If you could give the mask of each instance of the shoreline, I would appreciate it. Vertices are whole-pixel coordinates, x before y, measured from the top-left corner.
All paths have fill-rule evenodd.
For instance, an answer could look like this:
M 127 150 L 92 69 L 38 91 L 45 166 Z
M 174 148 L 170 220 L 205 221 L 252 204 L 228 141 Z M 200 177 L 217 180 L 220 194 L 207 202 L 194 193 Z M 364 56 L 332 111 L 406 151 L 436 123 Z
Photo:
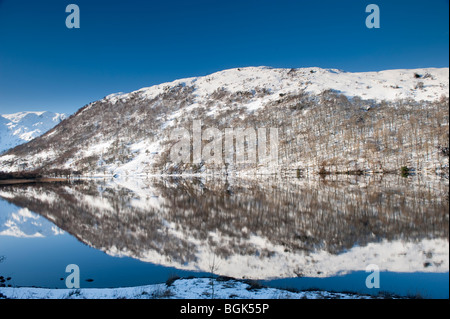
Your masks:
M 255 281 L 242 280 L 220 276 L 216 278 L 207 277 L 179 278 L 169 280 L 165 283 L 131 287 L 109 288 L 45 288 L 23 287 L 6 287 L 0 288 L 0 299 L 226 299 L 230 300 L 237 299 L 332 299 L 408 299 L 408 297 L 394 296 L 390 294 L 369 295 L 350 292 L 335 292 L 320 290 L 307 290 L 299 291 L 291 289 L 273 288 L 261 285 Z
M 0 185 L 8 185 L 34 183 L 61 182 L 67 182 L 80 180 L 105 179 L 105 178 L 118 180 L 127 179 L 132 177 L 145 179 L 158 177 L 163 178 L 196 178 L 213 177 L 222 178 L 232 178 L 265 177 L 277 176 L 285 178 L 287 177 L 301 179 L 313 176 L 320 178 L 323 178 L 327 176 L 373 176 L 394 175 L 406 178 L 409 177 L 434 177 L 448 180 L 447 176 L 443 176 L 435 174 L 428 174 L 425 172 L 414 172 L 403 174 L 400 172 L 394 171 L 378 172 L 374 171 L 354 172 L 347 171 L 345 172 L 317 172 L 313 174 L 302 175 L 300 176 L 293 174 L 267 173 L 269 174 L 259 173 L 247 173 L 245 172 L 237 174 L 193 173 L 171 174 L 141 174 L 119 175 L 81 175 L 74 177 L 40 177 L 0 179 Z
M 23 184 L 33 183 L 60 182 L 67 181 L 70 179 L 64 178 L 56 178 L 45 177 L 41 178 L 37 178 L 17 179 L 10 179 L 0 180 L 0 185 L 8 185 Z

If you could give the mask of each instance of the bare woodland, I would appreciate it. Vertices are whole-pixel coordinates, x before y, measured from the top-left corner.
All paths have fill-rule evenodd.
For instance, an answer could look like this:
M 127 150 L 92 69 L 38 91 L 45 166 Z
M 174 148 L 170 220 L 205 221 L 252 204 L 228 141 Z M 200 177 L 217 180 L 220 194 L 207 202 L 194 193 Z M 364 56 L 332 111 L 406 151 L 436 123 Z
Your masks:
M 449 98 L 443 97 L 437 102 L 419 102 L 411 100 L 400 100 L 393 102 L 377 102 L 356 97 L 351 99 L 331 90 L 315 95 L 304 93 L 280 94 L 277 99 L 255 110 L 249 111 L 244 105 L 251 100 L 267 96 L 270 91 L 256 87 L 253 91 L 232 93 L 220 88 L 210 95 L 206 103 L 193 106 L 195 101 L 194 88 L 181 85 L 167 86 L 163 93 L 149 99 L 134 93 L 127 99 L 112 102 L 106 99 L 90 103 L 47 133 L 29 143 L 18 146 L 4 155 L 15 155 L 2 161 L 2 165 L 16 171 L 31 171 L 46 175 L 79 175 L 112 174 L 111 165 L 122 165 L 132 161 L 135 155 L 130 148 L 132 144 L 141 141 L 159 141 L 164 150 L 156 154 L 148 154 L 148 161 L 141 169 L 144 174 L 199 173 L 251 170 L 259 171 L 262 167 L 257 164 L 230 167 L 187 163 L 180 165 L 171 162 L 169 156 L 170 149 L 177 141 L 169 139 L 172 128 L 191 129 L 193 120 L 202 120 L 203 128 L 214 127 L 222 131 L 226 128 L 277 128 L 279 133 L 278 161 L 277 170 L 325 174 L 334 173 L 406 173 L 430 173 L 448 177 L 449 141 Z M 87 155 L 82 151 L 92 147 L 94 151 Z M 101 146 L 104 141 L 109 141 L 108 146 Z

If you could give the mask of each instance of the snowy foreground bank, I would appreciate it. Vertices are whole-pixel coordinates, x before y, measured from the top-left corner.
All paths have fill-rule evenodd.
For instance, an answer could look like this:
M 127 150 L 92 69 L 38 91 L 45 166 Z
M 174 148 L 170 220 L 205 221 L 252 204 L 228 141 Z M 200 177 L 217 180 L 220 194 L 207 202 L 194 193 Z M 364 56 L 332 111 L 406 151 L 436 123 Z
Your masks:
M 171 283 L 158 284 L 143 286 L 123 288 L 48 289 L 44 288 L 0 288 L 0 299 L 6 298 L 7 299 L 363 299 L 382 298 L 381 296 L 377 297 L 346 293 L 338 293 L 322 291 L 309 291 L 293 292 L 281 289 L 263 287 L 247 282 L 230 279 L 193 278 L 191 279 L 179 279 Z

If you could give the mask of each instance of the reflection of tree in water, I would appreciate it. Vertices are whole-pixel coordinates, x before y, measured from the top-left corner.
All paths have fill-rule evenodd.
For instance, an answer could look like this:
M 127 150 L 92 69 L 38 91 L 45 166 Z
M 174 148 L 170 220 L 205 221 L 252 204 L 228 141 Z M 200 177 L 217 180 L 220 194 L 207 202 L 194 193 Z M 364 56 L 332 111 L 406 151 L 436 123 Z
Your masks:
M 397 184 L 403 181 L 398 179 L 396 186 L 391 188 L 384 187 L 382 182 L 375 183 L 369 190 L 353 187 L 345 182 L 323 181 L 310 188 L 289 182 L 277 183 L 246 182 L 242 184 L 230 186 L 226 184 L 211 183 L 199 186 L 186 181 L 180 181 L 172 188 L 160 187 L 163 195 L 175 199 L 168 203 L 170 218 L 200 240 L 211 240 L 209 233 L 216 231 L 228 238 L 227 245 L 216 242 L 217 253 L 225 256 L 233 253 L 248 254 L 255 253 L 254 248 L 243 240 L 252 234 L 267 238 L 271 243 L 284 245 L 288 251 L 303 250 L 307 251 L 326 250 L 332 253 L 338 253 L 357 244 L 361 246 L 383 239 L 391 240 L 398 239 L 412 240 L 433 237 L 448 237 L 448 202 L 443 202 L 431 192 L 416 187 L 411 189 L 406 185 Z
M 439 183 L 427 184 L 395 176 L 367 178 L 357 182 L 354 177 L 327 179 L 311 182 L 300 180 L 218 180 L 204 181 L 196 179 L 154 179 L 148 185 L 152 190 L 135 192 L 114 183 L 100 182 L 79 182 L 68 184 L 44 184 L 21 186 L 3 186 L 0 191 L 8 193 L 6 200 L 40 214 L 82 241 L 99 249 L 116 253 L 125 252 L 137 258 L 142 258 L 152 250 L 167 260 L 183 264 L 195 261 L 199 243 L 209 246 L 218 256 L 225 258 L 235 254 L 269 256 L 274 253 L 268 249 L 261 249 L 251 243 L 250 236 L 259 236 L 274 245 L 283 245 L 286 252 L 310 252 L 322 250 L 337 254 L 356 245 L 362 246 L 385 239 L 414 241 L 426 238 L 448 238 L 448 187 Z M 160 207 L 152 207 L 149 203 L 150 198 L 157 198 Z

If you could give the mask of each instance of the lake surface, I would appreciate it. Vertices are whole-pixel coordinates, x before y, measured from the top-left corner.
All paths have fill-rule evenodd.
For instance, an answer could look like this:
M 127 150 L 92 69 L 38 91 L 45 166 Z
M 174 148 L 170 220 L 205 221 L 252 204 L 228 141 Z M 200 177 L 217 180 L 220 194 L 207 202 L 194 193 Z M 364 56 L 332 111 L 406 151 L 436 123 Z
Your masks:
M 180 277 L 218 275 L 259 280 L 270 286 L 303 289 L 317 288 L 336 291 L 350 291 L 374 294 L 385 292 L 402 295 L 419 295 L 426 298 L 449 298 L 449 201 L 448 180 L 415 176 L 377 175 L 373 176 L 334 176 L 307 178 L 264 177 L 256 178 L 162 178 L 96 179 L 54 183 L 0 186 L 0 276 L 10 279 L 4 285 L 65 288 L 66 266 L 73 263 L 80 267 L 81 288 L 133 286 L 164 282 L 175 275 Z M 367 265 L 376 265 L 380 271 L 380 288 L 367 288 Z

